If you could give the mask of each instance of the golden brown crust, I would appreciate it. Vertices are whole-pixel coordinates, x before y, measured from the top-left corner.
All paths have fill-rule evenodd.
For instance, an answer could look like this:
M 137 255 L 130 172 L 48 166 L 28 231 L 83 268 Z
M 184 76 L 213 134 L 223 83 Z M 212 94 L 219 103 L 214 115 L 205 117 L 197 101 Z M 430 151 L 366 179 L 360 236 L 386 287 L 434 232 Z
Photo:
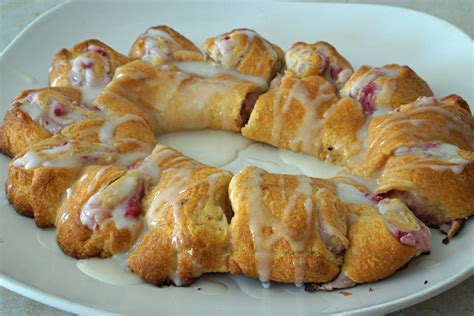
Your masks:
M 172 61 L 204 61 L 204 56 L 196 45 L 181 34 L 168 26 L 162 25 L 150 27 L 147 31 L 139 36 L 135 41 L 130 49 L 129 56 L 132 60 L 137 59 L 142 59 L 150 63 L 155 66 L 160 66 Z
M 473 192 L 474 184 L 474 152 L 466 151 L 460 151 L 459 156 L 466 161 L 461 166 L 445 161 L 413 155 L 390 156 L 379 179 L 376 193 L 386 193 L 401 198 L 423 222 L 429 225 L 437 225 L 469 217 L 474 215 L 474 196 Z M 456 168 L 462 168 L 461 173 L 454 172 Z
M 319 155 L 320 160 L 332 162 L 341 165 L 351 165 L 351 159 L 362 153 L 363 147 L 358 134 L 365 122 L 366 118 L 360 105 L 354 99 L 346 97 L 339 100 L 337 104 L 333 106 L 333 108 L 325 117 L 324 123 L 321 132 L 321 149 Z
M 75 45 L 71 50 L 61 49 L 55 56 L 53 60 L 49 75 L 49 81 L 50 85 L 55 87 L 60 86 L 80 86 L 84 83 L 75 81 L 71 78 L 71 73 L 72 67 L 71 60 L 80 56 L 85 57 L 94 64 L 93 69 L 96 76 L 101 78 L 106 78 L 110 81 L 116 69 L 120 66 L 129 62 L 129 59 L 125 56 L 117 52 L 101 41 L 94 39 L 90 39 Z
M 276 45 L 269 42 L 254 31 L 249 29 L 241 28 L 227 32 L 215 37 L 208 38 L 203 46 L 204 51 L 213 62 L 235 70 L 242 73 L 263 78 L 269 82 L 282 68 L 284 64 L 284 52 Z M 228 48 L 223 50 L 223 46 Z
M 66 189 L 79 174 L 81 167 L 75 164 L 68 167 L 46 167 L 41 164 L 35 165 L 31 167 L 25 167 L 27 162 L 18 162 L 29 153 L 35 155 L 45 149 L 49 149 L 57 146 L 61 146 L 68 140 L 58 135 L 44 140 L 19 153 L 11 162 L 9 166 L 7 180 L 5 185 L 8 200 L 19 213 L 34 218 L 38 227 L 49 227 L 54 225 L 57 209 L 61 201 L 65 194 Z M 96 153 L 99 148 L 97 145 L 86 143 L 76 143 L 72 149 L 59 155 L 63 157 L 82 154 L 85 156 Z M 96 162 L 104 164 L 113 162 L 112 156 L 117 154 L 111 149 L 110 156 L 106 154 L 96 160 Z M 59 159 L 54 155 L 46 155 L 52 159 Z M 30 161 L 37 159 L 33 157 Z
M 159 163 L 161 173 L 159 183 L 144 197 L 143 206 L 146 213 L 145 217 L 149 230 L 144 239 L 130 255 L 128 262 L 130 268 L 147 282 L 158 285 L 173 283 L 177 285 L 187 285 L 194 279 L 203 273 L 212 272 L 228 272 L 227 264 L 229 253 L 228 221 L 232 213 L 227 193 L 228 186 L 232 173 L 201 164 L 168 147 L 156 146 L 154 153 L 160 156 Z
M 324 76 L 327 80 L 331 82 L 339 89 L 344 85 L 353 73 L 353 69 L 350 63 L 330 44 L 326 42 L 321 41 L 313 44 L 308 44 L 304 42 L 295 42 L 285 54 L 285 60 L 287 69 L 293 71 L 297 77 L 302 78 L 309 76 L 318 75 Z
M 363 105 L 366 113 L 371 114 L 376 109 L 382 107 L 389 107 L 394 109 L 403 104 L 414 101 L 419 97 L 427 96 L 428 97 L 434 95 L 427 83 L 414 72 L 410 67 L 393 64 L 389 64 L 379 68 L 375 68 L 365 65 L 358 69 L 350 79 L 346 83 L 341 91 L 341 96 L 345 97 L 349 96 L 354 98 Z
M 324 115 L 338 100 L 335 87 L 321 76 L 311 76 L 300 79 L 294 76 L 293 72 L 287 71 L 278 86 L 263 94 L 259 97 L 251 114 L 249 122 L 242 130 L 242 135 L 248 138 L 282 148 L 317 156 L 320 152 L 320 136 Z
M 359 217 L 350 226 L 348 235 L 350 246 L 345 255 L 342 271 L 353 281 L 357 283 L 364 283 L 376 281 L 387 277 L 391 275 L 396 271 L 401 268 L 415 256 L 417 251 L 416 248 L 400 243 L 387 228 L 382 217 L 377 212 L 374 208 L 369 206 L 352 204 L 349 211 Z
M 369 126 L 367 134 L 367 143 L 368 149 L 363 163 L 356 167 L 352 172 L 363 176 L 369 176 L 383 166 L 387 158 L 391 156 L 394 150 L 403 146 L 411 146 L 436 140 L 445 143 L 452 144 L 464 150 L 474 150 L 474 121 L 469 111 L 465 109 L 466 102 L 462 98 L 452 95 L 440 100 L 432 98 L 423 98 L 411 103 L 403 105 L 394 112 L 373 118 Z
M 11 101 L 11 109 L 5 114 L 2 131 L 0 146 L 0 150 L 11 158 L 24 149 L 38 142 L 51 136 L 54 129 L 59 129 L 61 126 L 53 127 L 54 122 L 49 118 L 55 114 L 52 114 L 52 104 L 57 103 L 61 104 L 62 108 L 68 110 L 75 111 L 85 116 L 92 114 L 85 110 L 76 107 L 80 104 L 81 96 L 81 91 L 74 88 L 64 87 L 58 88 L 48 88 L 27 90 L 23 91 Z M 35 121 L 28 113 L 29 108 L 38 107 L 38 111 L 45 112 L 44 117 Z M 52 125 L 50 127 L 46 126 L 47 122 Z M 37 110 L 31 109 L 35 113 Z
M 339 254 L 334 254 L 328 245 L 335 243 L 341 252 L 347 244 L 346 235 L 346 208 L 328 188 L 334 189 L 332 184 L 327 181 L 298 176 L 271 174 L 255 167 L 247 167 L 234 176 L 229 187 L 232 206 L 235 213 L 230 226 L 232 245 L 232 253 L 229 263 L 231 274 L 243 273 L 248 276 L 259 278 L 263 281 L 271 280 L 290 283 L 309 282 L 327 282 L 335 278 L 339 272 Z M 338 233 L 324 239 L 320 222 L 332 227 L 331 231 Z M 300 189 L 303 182 L 308 182 L 310 196 Z M 307 198 L 311 199 L 312 209 L 307 209 Z M 268 252 L 271 259 L 256 259 L 261 258 Z M 301 262 L 300 267 L 296 266 L 295 261 Z M 290 202 L 291 208 L 286 215 Z

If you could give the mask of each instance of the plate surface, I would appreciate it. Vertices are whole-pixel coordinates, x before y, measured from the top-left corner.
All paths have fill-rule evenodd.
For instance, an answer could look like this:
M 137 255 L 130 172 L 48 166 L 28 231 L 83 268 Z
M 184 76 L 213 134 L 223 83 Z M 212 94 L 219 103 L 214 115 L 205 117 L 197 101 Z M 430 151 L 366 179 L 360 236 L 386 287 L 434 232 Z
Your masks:
M 376 66 L 392 63 L 408 64 L 428 82 L 437 96 L 457 93 L 473 105 L 472 52 L 472 39 L 448 23 L 421 13 L 397 8 L 363 5 L 280 3 L 248 3 L 240 4 L 204 3 L 148 2 L 128 4 L 121 2 L 73 2 L 60 7 L 41 17 L 17 37 L 3 53 L 0 61 L 2 118 L 10 99 L 23 89 L 47 86 L 48 69 L 53 56 L 60 48 L 69 47 L 87 38 L 98 38 L 126 55 L 134 39 L 150 25 L 167 24 L 181 32 L 199 45 L 208 37 L 239 27 L 253 28 L 271 41 L 286 49 L 294 42 L 300 40 L 309 42 L 324 40 L 331 43 L 357 68 L 364 63 Z M 417 258 L 410 263 L 408 268 L 381 282 L 359 286 L 348 290 L 351 296 L 342 296 L 340 292 L 322 293 L 305 293 L 302 289 L 289 285 L 273 284 L 269 290 L 263 289 L 257 281 L 238 276 L 208 275 L 189 288 L 158 288 L 145 284 L 126 286 L 116 286 L 101 282 L 82 273 L 76 266 L 77 261 L 64 255 L 50 244 L 55 231 L 40 231 L 30 219 L 20 216 L 14 211 L 2 193 L 0 200 L 0 241 L 2 285 L 31 298 L 75 313 L 87 313 L 103 311 L 114 313 L 213 314 L 309 314 L 342 312 L 371 313 L 384 313 L 405 307 L 433 296 L 462 281 L 473 273 L 474 225 L 472 220 L 466 225 L 461 234 L 446 247 L 441 243 L 442 235 L 433 231 L 432 255 Z M 250 145 L 232 161 L 218 162 L 235 171 L 245 165 L 254 164 L 273 172 L 298 173 L 325 177 L 333 174 L 334 167 L 323 164 L 312 158 L 281 151 L 263 145 Z M 199 132 L 192 135 L 195 147 L 190 149 L 183 140 L 183 134 L 166 135 L 161 140 L 206 163 L 211 151 L 208 132 Z M 0 158 L 0 181 L 5 182 L 8 160 L 3 154 Z

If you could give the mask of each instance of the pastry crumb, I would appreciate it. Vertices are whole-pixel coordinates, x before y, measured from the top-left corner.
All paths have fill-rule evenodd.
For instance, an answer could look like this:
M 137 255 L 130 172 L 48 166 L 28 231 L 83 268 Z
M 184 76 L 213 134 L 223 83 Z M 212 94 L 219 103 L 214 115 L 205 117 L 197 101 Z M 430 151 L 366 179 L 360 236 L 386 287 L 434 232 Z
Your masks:
M 370 287 L 368 291 L 371 292 L 376 291 L 374 289 Z
M 345 291 L 341 291 L 338 293 L 344 296 L 350 296 L 353 294 L 351 292 Z

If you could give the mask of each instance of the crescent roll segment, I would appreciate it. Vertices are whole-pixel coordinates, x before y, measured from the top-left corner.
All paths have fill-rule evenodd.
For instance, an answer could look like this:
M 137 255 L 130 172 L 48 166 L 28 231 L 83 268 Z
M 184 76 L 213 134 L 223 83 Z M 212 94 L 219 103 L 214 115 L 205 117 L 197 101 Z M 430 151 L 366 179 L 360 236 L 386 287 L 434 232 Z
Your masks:
M 3 126 L 2 140 L 0 150 L 9 156 L 12 157 L 24 149 L 40 141 L 58 133 L 67 126 L 88 118 L 98 117 L 95 109 L 81 104 L 81 91 L 77 89 L 68 87 L 59 87 L 57 88 L 47 88 L 22 91 L 11 103 L 11 107 L 5 116 Z
M 337 177 L 330 180 L 337 184 L 337 193 L 341 200 L 347 204 L 349 212 L 349 228 L 348 232 L 349 246 L 345 254 L 341 272 L 335 280 L 321 285 L 311 284 L 306 287 L 308 291 L 320 290 L 330 290 L 351 287 L 359 283 L 373 282 L 388 277 L 407 264 L 412 258 L 429 249 L 431 236 L 430 230 L 419 220 L 412 213 L 403 202 L 397 199 L 383 199 L 383 197 L 372 194 L 362 185 L 350 179 L 342 177 Z
M 333 192 L 334 186 L 330 181 L 314 179 L 303 176 L 272 174 L 255 167 L 247 167 L 232 178 L 229 189 L 232 207 L 235 213 L 230 226 L 232 246 L 232 253 L 229 263 L 230 271 L 234 274 L 243 273 L 248 276 L 258 278 L 266 285 L 271 281 L 301 284 L 307 282 L 327 282 L 332 280 L 338 275 L 345 251 L 348 246 L 347 233 L 347 208 Z
M 419 97 L 426 96 L 432 96 L 433 94 L 427 83 L 422 79 L 409 67 L 391 64 L 381 67 L 377 67 L 373 68 L 366 65 L 362 66 L 345 84 L 340 92 L 341 97 L 352 97 L 358 101 L 362 106 L 367 115 L 373 114 L 376 110 L 386 108 L 396 108 L 401 105 L 414 101 Z
M 98 40 L 92 39 L 81 42 L 74 46 L 71 50 L 63 49 L 58 52 L 55 56 L 52 63 L 49 74 L 49 84 L 54 87 L 61 86 L 92 87 L 102 87 L 111 81 L 116 68 L 130 61 L 127 57 L 115 51 L 105 44 Z
M 76 258 L 107 257 L 129 250 L 142 232 L 143 226 L 141 200 L 148 191 L 151 185 L 156 184 L 160 175 L 157 163 L 152 154 L 142 162 L 136 163 L 131 170 L 126 171 L 118 166 L 91 166 L 85 168 L 80 178 L 76 181 L 60 208 L 56 220 L 58 243 L 65 253 Z
M 103 94 L 114 94 L 135 104 L 150 113 L 154 113 L 157 123 L 157 133 L 189 129 L 209 128 L 239 132 L 243 122 L 241 112 L 245 104 L 255 99 L 255 94 L 261 92 L 261 87 L 254 83 L 247 82 L 225 74 L 218 74 L 208 77 L 202 77 L 182 72 L 171 68 L 167 70 L 155 68 L 144 62 L 137 60 L 119 68 L 113 81 L 108 85 Z
M 368 128 L 366 142 L 367 150 L 365 161 L 352 172 L 366 177 L 382 168 L 387 158 L 391 156 L 398 147 L 429 143 L 435 140 L 454 145 L 464 150 L 474 150 L 474 121 L 467 104 L 460 96 L 452 95 L 439 100 L 435 98 L 420 98 L 416 101 L 402 106 L 391 113 L 373 118 Z
M 167 26 L 162 25 L 152 27 L 138 37 L 132 46 L 129 55 L 131 59 L 141 59 L 149 63 L 154 66 L 159 66 L 174 61 L 203 61 L 205 58 L 198 48 L 188 39 L 173 29 Z
M 84 120 L 68 126 L 61 131 L 62 135 L 75 139 L 92 142 L 100 142 L 111 145 L 117 148 L 119 152 L 132 154 L 132 152 L 137 152 L 142 153 L 141 158 L 149 154 L 156 143 L 155 129 L 157 128 L 155 119 L 152 115 L 138 107 L 133 103 L 114 93 L 106 89 L 94 102 L 96 117 Z
M 292 45 L 290 49 L 286 52 L 285 57 L 286 68 L 294 72 L 297 77 L 302 78 L 315 75 L 320 75 L 324 77 L 339 89 L 347 82 L 354 72 L 350 63 L 342 56 L 338 52 L 333 46 L 328 43 L 320 41 L 313 44 L 308 44 L 304 42 L 297 42 Z
M 324 122 L 325 113 L 338 101 L 335 87 L 321 76 L 310 76 L 302 79 L 295 77 L 291 71 L 287 71 L 279 83 L 272 83 L 273 88 L 259 97 L 251 114 L 249 122 L 242 130 L 242 135 L 248 138 L 282 148 L 317 156 L 322 155 L 321 144 L 321 132 Z
M 218 36 L 207 39 L 203 48 L 208 57 L 215 63 L 229 68 L 245 74 L 263 78 L 267 83 L 281 70 L 284 64 L 284 52 L 277 46 L 269 42 L 256 32 L 252 30 L 243 28 L 241 29 L 236 29 Z
M 148 230 L 144 236 L 142 241 L 131 253 L 128 260 L 129 268 L 147 282 L 156 285 L 174 284 L 178 286 L 186 286 L 203 273 L 228 271 L 227 261 L 230 253 L 228 223 L 232 215 L 227 191 L 232 174 L 227 171 L 207 166 L 197 162 L 168 147 L 157 145 L 153 153 L 159 166 L 160 178 L 158 182 L 144 198 L 143 207 L 145 211 L 145 219 Z
M 467 218 L 474 215 L 474 152 L 461 150 L 453 145 L 437 142 L 428 143 L 409 147 L 399 147 L 388 160 L 378 181 L 376 193 L 397 197 L 404 201 L 423 222 L 429 225 L 438 225 L 451 222 L 454 220 Z
M 89 164 L 110 164 L 118 159 L 118 155 L 115 149 L 103 144 L 84 142 L 69 139 L 58 135 L 39 142 L 28 149 L 18 154 L 9 164 L 7 180 L 5 184 L 7 198 L 18 212 L 27 216 L 33 217 L 38 227 L 48 227 L 54 225 L 57 209 L 65 193 L 66 189 L 79 174 L 83 166 Z
M 360 104 L 352 98 L 346 97 L 341 99 L 326 113 L 321 131 L 320 139 L 321 143 L 319 158 L 323 160 L 335 163 L 339 165 L 353 165 L 356 158 L 363 154 L 363 142 L 365 135 L 361 135 L 361 131 L 366 123 L 366 117 Z

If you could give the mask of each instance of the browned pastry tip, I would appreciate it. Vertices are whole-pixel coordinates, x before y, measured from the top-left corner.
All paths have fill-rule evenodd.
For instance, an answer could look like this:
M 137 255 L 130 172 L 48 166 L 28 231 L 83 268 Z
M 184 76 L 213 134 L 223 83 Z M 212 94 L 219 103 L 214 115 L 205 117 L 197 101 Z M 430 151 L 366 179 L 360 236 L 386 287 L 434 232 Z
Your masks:
M 284 52 L 276 45 L 269 42 L 252 29 L 239 28 L 208 39 L 204 43 L 203 48 L 208 57 L 215 63 L 237 71 L 246 74 L 263 78 L 268 82 L 281 70 L 284 64 Z
M 463 150 L 474 150 L 474 119 L 466 107 L 466 102 L 458 96 L 452 95 L 442 99 L 430 97 L 422 97 L 413 102 L 401 106 L 394 111 L 384 115 L 373 117 L 368 128 L 366 141 L 367 151 L 364 161 L 350 172 L 366 177 L 373 175 L 376 171 L 381 169 L 387 160 L 398 147 L 421 145 L 434 141 L 454 145 Z
M 83 119 L 97 115 L 86 108 L 81 107 L 81 91 L 77 89 L 69 87 L 49 87 L 51 88 L 33 89 L 23 91 L 11 101 L 11 107 L 5 115 L 4 120 L 3 127 L 1 151 L 11 157 L 15 156 L 17 153 L 41 140 L 45 139 L 57 133 L 66 126 Z
M 159 66 L 174 61 L 204 61 L 204 56 L 197 46 L 184 36 L 170 27 L 163 25 L 159 25 L 148 29 L 136 39 L 131 48 L 129 53 L 130 59 L 141 59 L 155 66 Z
M 335 87 L 322 77 L 317 75 L 298 79 L 291 71 L 287 71 L 281 79 L 274 79 L 279 83 L 272 83 L 273 88 L 259 97 L 250 116 L 249 122 L 242 130 L 242 136 L 278 147 L 308 154 L 318 156 L 321 150 L 321 130 L 323 126 L 324 117 L 338 100 Z
M 474 215 L 474 152 L 461 150 L 455 146 L 436 142 L 431 142 L 426 144 L 409 147 L 400 147 L 388 160 L 378 181 L 376 193 L 399 198 L 405 202 L 416 215 L 420 219 L 428 225 L 439 225 Z
M 16 210 L 20 213 L 34 218 L 38 227 L 48 227 L 54 225 L 57 208 L 66 193 L 66 189 L 77 176 L 84 165 L 92 163 L 105 164 L 112 163 L 117 157 L 116 150 L 105 145 L 70 140 L 60 135 L 43 140 L 16 155 L 9 165 L 6 186 L 7 198 Z
M 372 208 L 357 206 L 351 206 L 351 212 L 359 216 L 360 220 L 357 220 L 350 225 L 349 234 L 350 246 L 345 255 L 343 268 L 342 269 L 348 278 L 357 283 L 362 283 L 373 282 L 387 277 L 391 275 L 403 266 L 417 254 L 417 248 L 400 243 L 388 229 L 382 217 Z M 365 218 L 367 215 L 370 219 Z
M 341 96 L 345 97 L 349 96 L 354 98 L 361 103 L 365 113 L 369 115 L 373 114 L 376 110 L 386 108 L 396 108 L 400 105 L 415 101 L 419 97 L 427 96 L 428 97 L 434 95 L 427 83 L 414 72 L 410 67 L 393 64 L 389 64 L 382 67 L 372 67 L 364 65 L 357 70 L 354 74 L 346 83 L 341 91 Z
M 327 114 L 321 131 L 321 149 L 319 155 L 321 160 L 335 163 L 339 165 L 352 165 L 354 159 L 352 159 L 363 152 L 363 143 L 359 136 L 359 132 L 366 120 L 362 107 L 352 98 L 347 97 L 339 100 Z
M 102 86 L 111 80 L 116 68 L 130 61 L 127 57 L 117 52 L 101 41 L 94 39 L 89 39 L 75 45 L 71 50 L 65 49 L 61 49 L 55 56 L 52 62 L 49 74 L 49 82 L 51 86 L 87 86 L 91 87 Z
M 326 42 L 320 41 L 313 44 L 308 44 L 304 42 L 295 42 L 285 54 L 285 60 L 287 69 L 291 70 L 300 78 L 313 75 L 321 75 L 331 82 L 340 90 L 342 87 L 353 74 L 353 69 L 350 63 L 330 44 Z
M 106 207 L 102 204 L 107 202 L 106 198 L 110 198 L 111 210 L 124 201 L 114 201 L 113 197 L 108 197 L 104 194 L 125 175 L 125 170 L 117 166 L 89 166 L 84 169 L 80 178 L 71 186 L 70 191 L 59 208 L 56 219 L 57 235 L 58 244 L 65 253 L 75 258 L 106 257 L 128 250 L 142 228 L 141 222 L 137 222 L 131 229 L 118 229 L 110 214 L 104 214 L 110 209 L 102 210 Z M 100 226 L 94 221 L 95 226 L 90 227 L 85 224 L 92 224 L 92 219 L 101 220 Z

